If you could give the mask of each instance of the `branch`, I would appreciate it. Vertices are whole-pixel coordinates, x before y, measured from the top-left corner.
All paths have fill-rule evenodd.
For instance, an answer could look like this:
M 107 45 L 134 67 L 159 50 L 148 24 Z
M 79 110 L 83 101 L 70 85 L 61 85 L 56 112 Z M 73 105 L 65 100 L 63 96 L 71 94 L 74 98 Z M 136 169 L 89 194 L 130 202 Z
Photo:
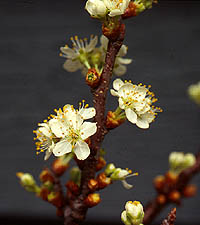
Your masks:
M 196 174 L 200 172 L 200 154 L 199 152 L 196 156 L 196 163 L 191 167 L 183 171 L 178 177 L 175 183 L 173 184 L 165 184 L 165 186 L 161 189 L 163 189 L 162 196 L 166 199 L 163 202 L 159 200 L 159 195 L 156 196 L 155 199 L 154 199 L 146 205 L 145 209 L 145 213 L 143 222 L 144 224 L 148 224 L 152 222 L 157 215 L 161 212 L 161 210 L 165 208 L 168 204 L 173 203 L 173 201 L 169 198 L 169 194 L 173 192 L 175 192 L 180 193 L 180 197 L 185 197 L 183 191 L 184 193 L 184 190 L 187 186 L 191 180 Z M 180 204 L 179 200 L 177 203 L 178 204 Z
M 176 208 L 175 208 L 173 209 L 172 209 L 170 213 L 168 215 L 167 219 L 164 219 L 161 225 L 174 225 L 174 223 L 176 219 Z
M 82 170 L 80 190 L 80 194 L 69 199 L 69 205 L 66 206 L 64 214 L 65 221 L 64 225 L 74 225 L 82 222 L 85 218 L 87 212 L 88 206 L 83 202 L 90 192 L 88 185 L 89 180 L 95 178 L 97 159 L 97 154 L 100 149 L 103 140 L 108 131 L 105 125 L 105 110 L 106 96 L 108 91 L 109 85 L 111 78 L 115 60 L 116 56 L 122 45 L 124 39 L 125 31 L 125 27 L 123 23 L 119 26 L 121 27 L 118 38 L 115 40 L 109 40 L 104 67 L 98 87 L 91 89 L 93 96 L 93 100 L 94 106 L 96 110 L 96 115 L 93 122 L 97 122 L 97 132 L 91 138 L 91 146 L 90 144 L 91 153 L 89 157 L 84 161 L 80 163 L 80 169 Z

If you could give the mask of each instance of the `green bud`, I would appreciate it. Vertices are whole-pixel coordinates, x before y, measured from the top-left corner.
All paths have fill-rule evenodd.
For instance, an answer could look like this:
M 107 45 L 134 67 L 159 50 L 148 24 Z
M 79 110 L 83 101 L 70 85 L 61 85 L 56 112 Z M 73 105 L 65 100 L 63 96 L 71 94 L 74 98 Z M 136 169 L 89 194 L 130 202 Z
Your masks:
M 131 221 L 130 220 L 127 216 L 125 209 L 121 214 L 121 218 L 122 222 L 126 225 L 132 225 Z
M 77 184 L 78 185 L 80 185 L 81 177 L 81 172 L 79 168 L 77 167 L 73 167 L 70 172 L 70 180 Z
M 109 163 L 111 164 L 108 164 L 104 172 L 105 172 L 106 176 L 108 176 L 112 174 L 115 170 L 116 169 L 114 164 L 113 163 Z
M 125 179 L 128 174 L 129 176 L 129 172 L 126 170 L 120 168 L 116 168 L 116 170 L 115 168 L 111 176 L 109 177 L 113 180 L 124 180 Z

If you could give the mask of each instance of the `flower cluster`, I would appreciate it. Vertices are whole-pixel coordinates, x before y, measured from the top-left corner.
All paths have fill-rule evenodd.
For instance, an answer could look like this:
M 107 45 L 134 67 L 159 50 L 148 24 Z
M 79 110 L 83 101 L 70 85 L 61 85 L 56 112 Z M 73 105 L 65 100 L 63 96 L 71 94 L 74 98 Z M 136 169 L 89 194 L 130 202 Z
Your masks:
M 142 223 L 144 216 L 144 212 L 142 204 L 138 201 L 133 201 L 135 202 L 129 201 L 128 201 L 125 206 L 125 210 L 122 212 L 121 217 L 122 222 L 126 225 L 142 225 Z
M 35 132 L 37 141 L 36 144 L 36 150 L 42 152 L 46 151 L 45 160 L 49 158 L 52 153 L 56 156 L 61 156 L 68 153 L 73 152 L 79 160 L 83 160 L 87 158 L 90 153 L 90 149 L 88 145 L 85 140 L 91 136 L 96 133 L 97 128 L 96 123 L 90 122 L 85 122 L 83 121 L 94 117 L 96 113 L 95 108 L 91 107 L 87 109 L 88 105 L 82 105 L 82 107 L 80 102 L 80 106 L 79 110 L 75 110 L 72 105 L 65 105 L 62 111 L 61 107 L 59 110 L 54 109 L 57 115 L 51 115 L 48 119 L 50 120 L 44 120 L 44 123 L 39 123 L 39 127 Z
M 113 88 L 115 89 L 111 89 L 111 94 L 118 97 L 119 105 L 120 108 L 125 111 L 125 115 L 130 122 L 137 125 L 139 127 L 144 129 L 149 128 L 149 124 L 154 120 L 157 114 L 157 112 L 161 112 L 162 111 L 159 107 L 154 107 L 152 104 L 158 100 L 154 97 L 154 93 L 149 91 L 150 85 L 147 89 L 146 85 L 142 85 L 141 83 L 138 85 L 132 84 L 130 80 L 130 82 L 124 82 L 120 79 L 116 79 L 113 83 Z
M 200 105 L 200 82 L 196 83 L 198 84 L 193 84 L 189 86 L 188 91 L 188 93 L 190 97 L 196 104 Z
M 86 4 L 85 8 L 88 12 L 93 18 L 97 18 L 102 19 L 106 17 L 107 14 L 109 17 L 113 17 L 123 15 L 129 4 L 130 0 L 88 0 L 86 3 Z
M 83 39 L 78 39 L 78 37 L 71 38 L 71 39 L 73 46 L 71 49 L 68 45 L 60 48 L 61 52 L 62 52 L 60 55 L 67 59 L 63 65 L 64 69 L 70 72 L 74 72 L 80 69 L 84 75 L 86 75 L 88 70 L 88 69 L 95 68 L 95 69 L 99 74 L 102 72 L 105 61 L 106 52 L 108 43 L 108 40 L 103 34 L 100 39 L 101 45 L 98 47 L 96 47 L 98 40 L 97 36 L 91 36 L 89 43 L 88 43 L 87 39 L 81 40 Z M 113 73 L 118 76 L 122 75 L 126 73 L 126 67 L 125 65 L 129 64 L 133 61 L 130 59 L 123 58 L 127 53 L 127 46 L 123 45 L 122 46 L 116 58 Z
M 121 181 L 123 185 L 126 189 L 130 189 L 134 186 L 132 185 L 127 183 L 126 180 L 128 178 L 133 176 L 137 176 L 139 174 L 137 173 L 132 173 L 132 171 L 128 169 L 126 169 L 116 168 L 114 164 L 112 163 L 110 164 L 108 164 L 105 170 L 105 174 L 111 178 L 111 180 L 115 181 L 117 180 L 121 180 Z
M 169 156 L 169 163 L 170 171 L 174 173 L 174 174 L 178 174 L 182 172 L 184 170 L 194 165 L 196 161 L 196 160 L 195 156 L 191 153 L 184 154 L 183 152 L 172 152 Z

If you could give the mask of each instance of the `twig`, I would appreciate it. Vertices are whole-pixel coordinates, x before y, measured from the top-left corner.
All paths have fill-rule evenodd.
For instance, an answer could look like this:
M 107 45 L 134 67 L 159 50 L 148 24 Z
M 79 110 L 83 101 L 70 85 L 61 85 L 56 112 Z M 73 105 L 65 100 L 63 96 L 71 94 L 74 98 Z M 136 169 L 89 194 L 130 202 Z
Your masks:
M 174 225 L 174 223 L 176 219 L 176 208 L 172 209 L 170 213 L 169 213 L 167 218 L 163 220 L 162 224 L 160 225 Z
M 170 203 L 171 203 L 169 199 L 167 199 L 168 194 L 174 190 L 178 191 L 178 192 L 182 193 L 184 189 L 189 183 L 194 176 L 199 172 L 200 172 L 200 154 L 199 152 L 196 156 L 196 163 L 191 167 L 185 170 L 179 175 L 175 185 L 171 186 L 167 186 L 166 185 L 164 194 L 165 194 L 167 200 L 163 204 L 159 203 L 158 198 L 158 196 L 146 205 L 145 210 L 145 214 L 143 222 L 145 225 L 151 223 L 154 219 L 160 212 L 163 209 Z

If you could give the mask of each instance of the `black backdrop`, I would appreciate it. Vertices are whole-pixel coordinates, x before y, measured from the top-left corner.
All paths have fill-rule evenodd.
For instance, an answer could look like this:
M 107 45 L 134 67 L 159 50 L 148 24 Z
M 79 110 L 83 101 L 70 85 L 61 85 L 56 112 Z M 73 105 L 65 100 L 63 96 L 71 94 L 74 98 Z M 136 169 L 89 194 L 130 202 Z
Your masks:
M 13 223 L 16 217 L 18 224 L 22 224 L 24 219 L 30 224 L 29 218 L 36 223 L 43 217 L 41 224 L 57 222 L 54 208 L 41 200 L 26 192 L 19 186 L 14 172 L 21 171 L 31 172 L 36 177 L 44 164 L 43 155 L 35 156 L 32 130 L 36 128 L 38 122 L 42 121 L 54 109 L 67 103 L 76 104 L 84 97 L 91 104 L 91 98 L 88 88 L 84 83 L 84 77 L 78 73 L 68 73 L 62 69 L 63 58 L 59 57 L 59 47 L 70 43 L 70 37 L 76 35 L 87 38 L 91 33 L 101 35 L 100 23 L 90 18 L 84 8 L 84 1 L 80 0 L 71 1 L 67 0 L 51 1 L 41 0 L 0 0 L 0 91 L 1 101 L 0 122 L 1 126 L 0 199 L 0 224 Z M 158 5 L 137 17 L 126 21 L 127 29 L 125 44 L 129 45 L 128 56 L 133 58 L 133 63 L 128 66 L 128 73 L 122 78 L 153 85 L 152 89 L 159 99 L 158 103 L 164 110 L 148 130 L 142 130 L 128 123 L 113 131 L 107 136 L 103 145 L 107 152 L 106 158 L 108 162 L 114 162 L 117 166 L 130 168 L 139 172 L 140 176 L 129 181 L 136 187 L 130 191 L 124 190 L 119 181 L 102 192 L 102 203 L 89 211 L 88 220 L 120 222 L 120 214 L 127 200 L 139 200 L 144 204 L 150 199 L 154 197 L 154 190 L 152 186 L 152 178 L 168 169 L 168 154 L 172 151 L 197 152 L 200 144 L 200 112 L 199 108 L 189 100 L 186 92 L 188 85 L 200 80 L 200 42 L 200 1 L 161 1 Z M 177 222 L 188 224 L 198 223 L 200 219 L 199 209 L 200 203 L 200 193 L 195 198 L 183 201 L 183 207 L 178 210 Z M 114 109 L 118 102 L 109 95 L 108 100 L 108 108 Z M 199 177 L 195 177 L 194 182 L 200 186 Z M 169 207 L 162 214 L 157 221 L 167 214 Z

